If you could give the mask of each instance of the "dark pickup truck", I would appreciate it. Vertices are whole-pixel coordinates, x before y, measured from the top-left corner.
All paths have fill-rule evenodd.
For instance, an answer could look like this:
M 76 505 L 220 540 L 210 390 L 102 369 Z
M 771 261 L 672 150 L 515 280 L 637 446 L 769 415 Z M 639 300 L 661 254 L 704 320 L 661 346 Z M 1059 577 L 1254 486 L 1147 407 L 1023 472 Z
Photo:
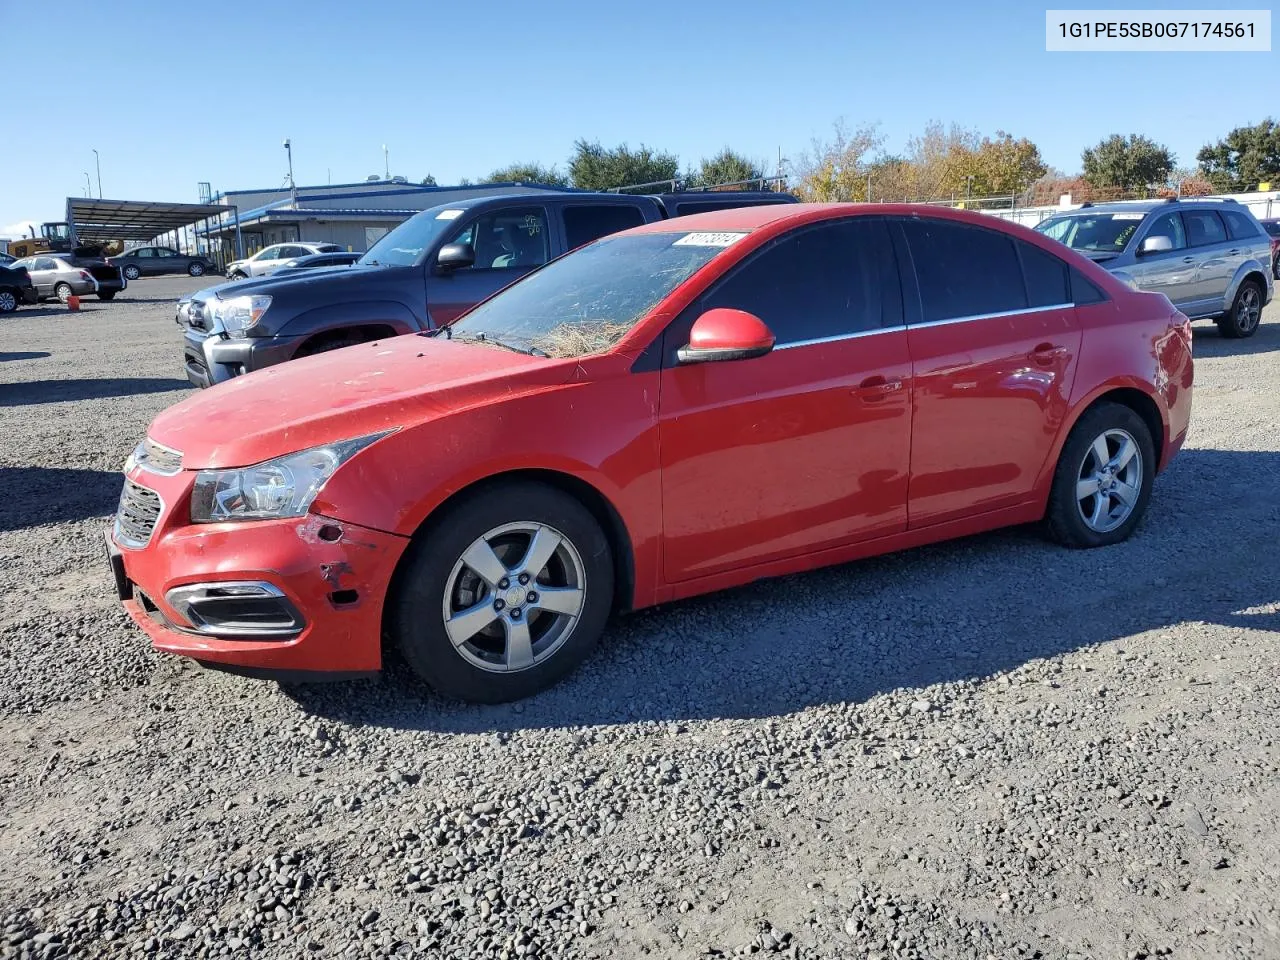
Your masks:
M 445 326 L 477 303 L 555 257 L 608 234 L 653 221 L 725 207 L 797 202 L 792 195 L 766 192 L 692 192 L 651 196 L 542 191 L 475 198 L 424 210 L 386 234 L 353 266 L 307 270 L 292 275 L 245 279 L 208 288 L 178 302 L 175 319 L 184 331 L 184 363 L 188 379 L 201 388 L 291 359 L 385 337 Z

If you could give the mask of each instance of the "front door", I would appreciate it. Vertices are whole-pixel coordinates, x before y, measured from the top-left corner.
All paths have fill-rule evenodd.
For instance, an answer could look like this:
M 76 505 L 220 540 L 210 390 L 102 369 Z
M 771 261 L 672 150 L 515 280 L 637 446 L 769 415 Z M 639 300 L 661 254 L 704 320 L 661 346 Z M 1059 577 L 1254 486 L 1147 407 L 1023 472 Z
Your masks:
M 665 579 L 673 583 L 905 530 L 910 440 L 910 367 L 896 267 L 884 220 L 863 217 L 799 228 L 752 255 L 691 306 L 666 332 L 660 399 L 660 430 Z M 773 351 L 761 358 L 680 366 L 674 358 L 696 316 L 716 306 L 746 310 L 763 319 L 777 338 Z
M 520 205 L 495 209 L 489 208 L 470 221 L 460 224 L 445 242 L 467 244 L 475 253 L 473 266 L 453 269 L 446 273 L 438 273 L 431 261 L 427 265 L 427 309 L 433 324 L 438 327 L 450 323 L 468 309 L 555 256 L 556 245 L 551 237 L 546 209 L 541 206 Z
M 53 296 L 56 284 L 57 264 L 52 258 L 38 256 L 29 261 L 28 272 L 31 280 L 39 296 L 44 297 Z
M 995 230 L 948 220 L 919 218 L 899 222 L 909 248 L 919 292 L 920 317 L 911 317 L 908 333 L 914 380 L 909 526 L 913 529 L 1028 501 L 1067 410 L 1082 336 L 1069 293 L 1066 264 L 1036 246 Z
M 1139 246 L 1151 237 L 1166 237 L 1170 242 L 1172 250 L 1137 255 L 1135 264 L 1128 269 L 1141 289 L 1148 292 L 1162 293 L 1177 306 L 1195 298 L 1196 257 L 1187 248 L 1186 234 L 1181 213 L 1173 211 L 1158 216 L 1138 242 Z

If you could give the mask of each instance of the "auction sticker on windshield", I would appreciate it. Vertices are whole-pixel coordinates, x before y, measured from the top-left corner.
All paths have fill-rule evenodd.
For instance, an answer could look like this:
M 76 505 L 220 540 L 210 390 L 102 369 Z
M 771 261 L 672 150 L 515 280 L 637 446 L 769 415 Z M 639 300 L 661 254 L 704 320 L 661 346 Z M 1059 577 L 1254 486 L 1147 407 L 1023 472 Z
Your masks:
M 1113 215 L 1113 219 L 1118 220 L 1141 220 L 1145 218 L 1146 214 L 1144 213 L 1117 213 Z
M 706 247 L 727 247 L 746 236 L 744 232 L 697 232 L 687 234 L 674 242 L 673 245 L 699 246 Z
M 460 209 L 446 209 L 437 214 L 435 219 L 440 220 L 452 220 L 461 216 L 464 211 Z

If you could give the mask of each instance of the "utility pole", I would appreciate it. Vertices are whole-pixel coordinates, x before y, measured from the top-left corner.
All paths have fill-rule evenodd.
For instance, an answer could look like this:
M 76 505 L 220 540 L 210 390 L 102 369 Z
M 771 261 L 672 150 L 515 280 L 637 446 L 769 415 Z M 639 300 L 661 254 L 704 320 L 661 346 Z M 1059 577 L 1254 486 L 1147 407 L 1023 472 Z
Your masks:
M 384 154 L 384 180 L 390 180 L 389 169 L 389 154 L 387 145 L 384 143 L 382 147 Z
M 286 150 L 288 161 L 288 180 L 291 202 L 296 208 L 296 203 L 297 197 L 292 164 L 291 139 L 287 138 L 283 142 L 283 146 Z
M 92 198 L 92 183 L 90 179 L 89 173 L 85 170 L 84 175 L 86 179 L 86 197 Z
M 95 156 L 95 165 L 97 177 L 98 194 L 98 198 L 102 199 L 102 191 L 100 169 L 100 161 L 98 149 L 91 149 Z

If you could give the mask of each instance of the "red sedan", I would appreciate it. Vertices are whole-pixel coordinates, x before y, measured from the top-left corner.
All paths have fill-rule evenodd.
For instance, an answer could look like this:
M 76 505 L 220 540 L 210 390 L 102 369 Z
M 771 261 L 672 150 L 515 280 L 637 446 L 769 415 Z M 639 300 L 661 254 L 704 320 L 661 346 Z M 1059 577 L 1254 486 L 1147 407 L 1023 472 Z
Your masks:
M 234 380 L 164 411 L 132 457 L 109 547 L 121 599 L 157 648 L 251 675 L 322 678 L 378 671 L 385 634 L 429 683 L 446 694 L 485 702 L 519 698 L 549 685 L 585 658 L 612 614 L 789 573 L 1009 525 L 1043 521 L 1050 536 L 1069 547 L 1100 547 L 1129 537 L 1145 511 L 1155 477 L 1182 446 L 1188 427 L 1193 373 L 1189 322 L 1161 295 L 1133 291 L 1084 258 L 1026 229 L 980 214 L 911 206 L 783 205 L 730 210 L 652 224 L 598 241 L 546 266 L 433 335 L 409 335 L 304 359 Z

